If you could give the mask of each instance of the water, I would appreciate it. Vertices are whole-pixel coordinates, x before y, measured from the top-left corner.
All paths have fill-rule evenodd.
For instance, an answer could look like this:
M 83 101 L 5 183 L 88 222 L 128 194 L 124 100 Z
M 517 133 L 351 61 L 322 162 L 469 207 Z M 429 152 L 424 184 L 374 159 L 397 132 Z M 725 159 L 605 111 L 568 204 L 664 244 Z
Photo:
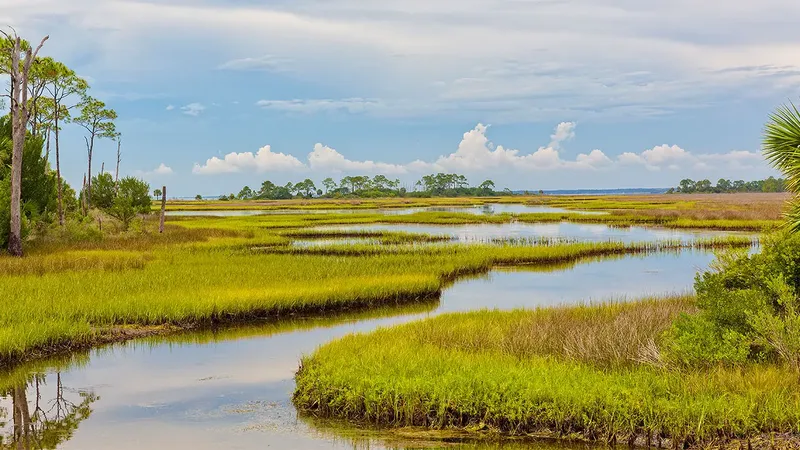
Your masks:
M 553 207 L 518 204 L 488 204 L 468 207 L 446 207 L 442 206 L 378 209 L 287 209 L 265 210 L 220 210 L 198 211 L 167 211 L 166 216 L 209 216 L 220 217 L 288 214 L 369 214 L 402 215 L 412 214 L 420 212 L 444 212 L 467 213 L 481 215 L 489 215 L 507 213 L 515 214 L 526 213 L 565 213 L 588 214 L 608 214 L 602 211 L 579 211 Z
M 323 426 L 298 417 L 290 401 L 294 376 L 301 355 L 313 352 L 318 346 L 352 332 L 362 332 L 445 313 L 486 308 L 504 309 L 569 304 L 591 300 L 635 298 L 652 294 L 678 293 L 690 290 L 695 271 L 708 266 L 713 257 L 710 253 L 688 251 L 677 254 L 662 254 L 587 261 L 573 265 L 525 270 L 496 270 L 482 277 L 459 281 L 445 291 L 440 300 L 409 306 L 320 319 L 305 319 L 184 334 L 171 337 L 135 341 L 73 355 L 69 361 L 55 361 L 38 370 L 30 369 L 30 373 L 42 373 L 39 404 L 52 424 L 74 429 L 70 432 L 39 430 L 38 435 L 57 436 L 64 442 L 57 448 L 88 450 L 96 449 L 139 450 L 146 448 L 166 448 L 178 450 L 278 448 L 295 449 L 420 448 L 420 441 L 350 428 Z M 11 397 L 0 398 L 0 439 L 0 449 L 12 434 L 11 424 L 3 425 L 3 407 L 10 420 Z M 556 444 L 518 443 L 465 445 L 461 448 L 508 449 L 550 447 Z M 35 384 L 15 390 L 33 404 L 38 396 Z M 59 404 L 63 418 L 56 418 L 54 406 Z M 43 428 L 43 422 L 33 422 L 34 427 Z
M 614 227 L 602 224 L 580 224 L 568 222 L 552 223 L 527 223 L 513 222 L 497 224 L 436 225 L 418 224 L 381 224 L 325 227 L 325 228 L 352 231 L 398 231 L 450 236 L 460 242 L 481 242 L 508 239 L 522 239 L 555 238 L 569 240 L 598 242 L 611 240 L 626 242 L 663 241 L 678 241 L 689 242 L 704 238 L 719 237 L 732 234 L 732 232 L 687 230 L 645 227 Z

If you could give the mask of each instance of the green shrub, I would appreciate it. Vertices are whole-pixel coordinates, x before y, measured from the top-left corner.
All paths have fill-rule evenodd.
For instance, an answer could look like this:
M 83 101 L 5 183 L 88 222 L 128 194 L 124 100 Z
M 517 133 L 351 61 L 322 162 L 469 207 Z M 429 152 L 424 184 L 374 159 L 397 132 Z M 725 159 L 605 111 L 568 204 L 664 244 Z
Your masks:
M 782 233 L 764 238 L 761 253 L 749 255 L 740 251 L 719 255 L 711 270 L 698 275 L 695 284 L 699 314 L 679 318 L 665 336 L 664 346 L 668 360 L 685 365 L 735 364 L 767 358 L 778 359 L 800 370 L 800 301 L 797 294 L 800 288 L 800 236 Z
M 729 365 L 739 364 L 746 361 L 750 353 L 750 338 L 736 331 L 720 327 L 702 314 L 696 315 L 682 314 L 674 323 L 671 329 L 667 332 L 666 347 L 667 353 L 673 362 L 681 365 L 696 366 L 714 365 L 722 363 Z

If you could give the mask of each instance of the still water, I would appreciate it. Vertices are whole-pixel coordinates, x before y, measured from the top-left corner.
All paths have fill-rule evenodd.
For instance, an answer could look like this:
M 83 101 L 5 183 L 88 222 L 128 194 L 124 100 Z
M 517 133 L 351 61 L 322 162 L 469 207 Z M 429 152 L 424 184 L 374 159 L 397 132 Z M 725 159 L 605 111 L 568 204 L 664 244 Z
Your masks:
M 461 242 L 483 242 L 495 240 L 520 239 L 539 239 L 554 238 L 567 240 L 601 242 L 610 240 L 623 242 L 666 241 L 676 241 L 689 242 L 699 239 L 726 236 L 734 233 L 705 230 L 683 230 L 648 227 L 614 227 L 602 224 L 581 224 L 568 222 L 552 223 L 527 223 L 514 222 L 497 224 L 436 225 L 418 224 L 380 224 L 322 227 L 326 229 L 376 231 L 380 230 L 409 232 L 451 236 L 454 240 Z
M 33 438 L 24 446 L 7 448 L 114 449 L 120 450 L 165 449 L 186 450 L 275 448 L 279 449 L 440 448 L 417 440 L 344 427 L 324 425 L 298 416 L 290 400 L 299 359 L 321 345 L 347 334 L 417 320 L 443 313 L 489 308 L 509 309 L 639 297 L 652 294 L 680 293 L 690 290 L 695 272 L 708 266 L 714 255 L 702 252 L 686 251 L 675 254 L 660 254 L 587 261 L 572 265 L 534 269 L 496 270 L 482 277 L 462 280 L 445 290 L 440 299 L 414 305 L 320 319 L 304 319 L 184 334 L 163 338 L 147 339 L 105 347 L 32 368 L 20 368 L 15 375 L 38 374 L 38 383 L 29 383 L 26 389 L 12 389 L 0 401 L 0 449 L 13 444 L 12 403 L 29 403 L 28 415 L 48 420 L 31 421 Z M 493 449 L 554 448 L 556 444 L 516 442 L 499 444 L 461 444 L 457 448 Z M 10 375 L 0 375 L 7 385 Z
M 220 210 L 198 211 L 166 211 L 167 216 L 211 216 L 220 217 L 289 214 L 372 214 L 397 215 L 413 214 L 420 212 L 449 212 L 488 215 L 508 213 L 512 214 L 529 213 L 565 213 L 588 214 L 607 214 L 602 211 L 579 211 L 553 207 L 518 204 L 488 204 L 468 207 L 444 207 L 440 206 L 384 209 L 287 209 L 265 210 Z

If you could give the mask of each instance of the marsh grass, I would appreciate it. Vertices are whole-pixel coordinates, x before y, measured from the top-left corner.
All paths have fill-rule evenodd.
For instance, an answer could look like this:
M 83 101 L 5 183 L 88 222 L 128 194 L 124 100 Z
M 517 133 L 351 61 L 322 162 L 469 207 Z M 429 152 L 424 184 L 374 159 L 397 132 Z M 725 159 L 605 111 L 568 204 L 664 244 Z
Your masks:
M 445 315 L 423 321 L 342 338 L 324 346 L 302 360 L 293 401 L 304 413 L 393 427 L 415 426 L 436 429 L 479 430 L 508 435 L 544 434 L 548 436 L 674 447 L 707 445 L 771 433 L 795 433 L 800 431 L 800 380 L 786 367 L 767 365 L 720 367 L 699 371 L 672 371 L 639 362 L 642 349 L 657 341 L 676 315 L 694 309 L 690 296 L 668 300 L 652 299 L 640 302 L 504 312 L 484 311 Z

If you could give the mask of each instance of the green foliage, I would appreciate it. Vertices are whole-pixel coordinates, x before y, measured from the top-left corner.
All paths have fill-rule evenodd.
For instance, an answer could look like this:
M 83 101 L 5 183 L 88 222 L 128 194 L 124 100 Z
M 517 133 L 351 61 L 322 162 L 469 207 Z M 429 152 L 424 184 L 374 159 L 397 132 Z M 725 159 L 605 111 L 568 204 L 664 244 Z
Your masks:
M 680 318 L 670 331 L 666 340 L 669 356 L 680 363 L 692 365 L 757 361 L 767 358 L 779 359 L 800 370 L 800 305 L 797 297 L 800 287 L 800 236 L 783 233 L 764 238 L 761 252 L 753 255 L 737 252 L 720 255 L 713 270 L 698 275 L 695 283 L 700 311 L 697 316 Z
M 113 177 L 110 173 L 106 172 L 93 177 L 92 179 L 91 202 L 92 205 L 102 210 L 107 210 L 113 206 L 116 195 L 116 184 Z
M 678 187 L 669 189 L 669 193 L 731 193 L 754 192 L 784 192 L 786 189 L 786 183 L 784 179 L 771 177 L 764 180 L 758 180 L 746 182 L 742 180 L 733 181 L 725 179 L 719 179 L 715 185 L 712 185 L 711 181 L 706 179 L 698 181 L 687 179 L 681 180 Z
M 384 175 L 377 175 L 372 178 L 365 176 L 344 176 L 338 185 L 332 178 L 327 178 L 322 181 L 324 192 L 316 186 L 312 179 L 306 179 L 295 184 L 289 183 L 284 186 L 278 186 L 268 180 L 264 181 L 258 192 L 254 192 L 248 187 L 243 188 L 238 197 L 240 199 L 256 198 L 261 199 L 290 199 L 296 196 L 311 198 L 315 196 L 325 196 L 331 198 L 353 197 L 360 198 L 377 198 L 413 196 L 420 197 L 494 196 L 498 194 L 494 190 L 495 184 L 490 180 L 486 180 L 477 187 L 470 187 L 464 175 L 438 173 L 434 175 L 427 175 L 415 184 L 419 190 L 412 193 L 407 192 L 406 188 L 400 186 L 400 180 L 391 180 Z
M 129 197 L 120 196 L 113 199 L 113 204 L 107 211 L 109 215 L 110 215 L 121 222 L 123 230 L 128 231 L 130 224 L 137 215 L 137 211 L 133 204 L 133 199 Z
M 41 137 L 34 138 L 28 134 L 23 150 L 22 182 L 21 187 L 22 192 L 23 228 L 29 230 L 32 224 L 47 220 L 57 210 L 57 195 L 55 174 L 49 169 L 49 165 L 43 154 L 43 141 Z M 0 246 L 6 246 L 9 229 L 10 207 L 10 171 L 12 148 L 11 134 L 12 130 L 10 117 L 6 116 L 0 119 Z
M 765 158 L 774 167 L 781 171 L 787 179 L 786 184 L 787 189 L 795 195 L 800 194 L 800 113 L 794 104 L 780 106 L 770 117 L 765 129 L 762 148 Z M 789 225 L 793 231 L 800 231 L 800 201 L 796 198 L 791 201 L 791 206 L 786 216 Z
M 152 205 L 152 200 L 150 196 L 150 187 L 148 183 L 143 180 L 132 177 L 127 177 L 120 179 L 119 184 L 118 197 L 130 199 L 131 206 L 136 213 L 141 214 L 146 214 L 150 212 Z
M 676 321 L 668 332 L 665 344 L 665 348 L 674 362 L 684 365 L 693 366 L 715 365 L 721 363 L 734 365 L 745 362 L 750 352 L 750 342 L 747 337 L 733 330 L 722 329 L 706 317 L 702 315 L 688 315 L 684 314 Z

